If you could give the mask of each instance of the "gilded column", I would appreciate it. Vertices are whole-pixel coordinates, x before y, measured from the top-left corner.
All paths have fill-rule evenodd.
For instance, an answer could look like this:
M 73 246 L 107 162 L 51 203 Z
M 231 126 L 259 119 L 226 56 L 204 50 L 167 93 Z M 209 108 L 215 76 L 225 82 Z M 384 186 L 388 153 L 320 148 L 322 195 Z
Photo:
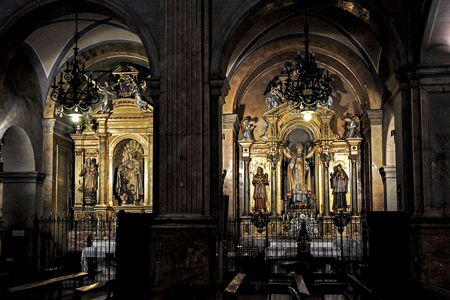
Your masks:
M 282 157 L 280 154 L 280 156 L 276 163 L 276 188 L 277 192 L 276 196 L 277 202 L 277 214 L 281 216 L 281 212 L 284 208 L 284 205 L 282 191 L 283 191 L 282 186 L 282 175 L 283 177 L 282 168 Z
M 108 182 L 108 167 L 109 163 L 108 162 L 108 133 L 98 133 L 99 141 L 99 162 L 98 166 L 99 170 L 98 195 L 98 203 L 97 205 L 101 206 L 105 206 L 109 203 L 108 194 L 107 192 L 109 187 Z
M 251 159 L 250 152 L 250 148 L 253 142 L 254 141 L 239 141 L 239 143 L 242 148 L 242 158 L 244 162 L 244 173 L 243 175 L 244 179 L 243 192 L 244 200 L 243 198 L 244 203 L 243 208 L 244 206 L 243 216 L 248 216 L 250 211 L 249 207 L 250 205 L 250 172 L 249 167 Z
M 331 160 L 331 156 L 326 154 L 321 157 L 323 164 L 324 168 L 324 178 L 323 182 L 324 186 L 324 190 L 323 215 L 325 216 L 329 216 L 330 214 L 330 200 L 329 183 L 330 179 L 329 172 L 329 164 Z

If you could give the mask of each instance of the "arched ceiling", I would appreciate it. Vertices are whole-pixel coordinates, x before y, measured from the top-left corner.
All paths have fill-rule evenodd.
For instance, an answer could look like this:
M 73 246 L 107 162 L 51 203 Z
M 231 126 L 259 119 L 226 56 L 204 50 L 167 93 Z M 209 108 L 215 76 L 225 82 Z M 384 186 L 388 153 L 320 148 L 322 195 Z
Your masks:
M 24 42 L 33 50 L 41 66 L 35 67 L 41 67 L 47 76 L 50 76 L 54 69 L 60 69 L 68 59 L 73 59 L 73 54 L 75 26 L 75 14 L 70 14 L 54 20 L 36 29 L 33 33 L 28 36 Z M 108 17 L 96 14 L 86 13 L 78 13 L 78 30 L 80 34 L 78 45 L 81 53 L 87 49 L 97 45 L 115 42 L 119 42 L 135 44 L 141 44 L 139 37 L 134 34 L 128 27 Z
M 346 85 L 346 90 L 352 94 L 354 110 L 359 113 L 366 109 L 376 109 L 381 107 L 381 98 L 383 94 L 385 75 L 392 67 L 388 66 L 387 54 L 382 40 L 368 8 L 350 1 L 318 1 L 314 3 L 306 3 L 302 1 L 287 1 L 283 5 L 276 1 L 267 1 L 252 15 L 248 16 L 243 20 L 230 41 L 225 55 L 227 64 L 225 69 L 231 88 L 224 107 L 224 113 L 238 113 L 242 104 L 249 105 L 249 98 L 264 104 L 264 85 L 269 83 L 273 76 L 280 72 L 285 61 L 296 58 L 298 49 L 303 53 L 305 36 L 304 27 L 306 19 L 309 26 L 310 47 L 316 54 L 316 60 L 322 69 L 329 65 L 330 72 Z M 260 85 L 262 90 L 255 90 L 254 85 Z
M 446 64 L 450 64 L 450 1 L 444 0 L 434 0 L 431 4 L 425 29 L 424 36 L 422 43 L 421 56 L 420 62 L 423 64 L 436 64 L 441 65 Z

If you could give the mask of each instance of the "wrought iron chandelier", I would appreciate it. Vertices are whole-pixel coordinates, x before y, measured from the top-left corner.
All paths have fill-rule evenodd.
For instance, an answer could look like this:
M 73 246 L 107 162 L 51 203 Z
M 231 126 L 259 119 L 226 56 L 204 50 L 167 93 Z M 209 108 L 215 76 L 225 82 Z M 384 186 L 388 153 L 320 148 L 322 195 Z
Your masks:
M 94 84 L 91 71 L 89 77 L 86 73 L 84 59 L 80 68 L 79 52 L 78 54 L 79 49 L 77 44 L 79 39 L 78 24 L 78 13 L 76 13 L 76 27 L 74 37 L 75 44 L 74 51 L 74 58 L 71 70 L 69 60 L 67 62 L 66 69 L 61 73 L 59 82 L 56 82 L 56 76 L 54 77 L 51 95 L 51 99 L 57 103 L 56 112 L 58 116 L 77 114 L 87 111 L 94 104 L 98 103 L 99 99 L 97 83 Z
M 325 107 L 329 105 L 333 91 L 328 68 L 321 74 L 319 66 L 316 62 L 314 52 L 309 49 L 309 37 L 308 39 L 309 28 L 306 17 L 304 29 L 305 35 L 305 56 L 298 51 L 298 56 L 295 60 L 295 63 L 289 62 L 285 62 L 284 67 L 280 77 L 285 78 L 284 85 L 279 85 L 282 94 L 284 98 L 293 109 L 302 112 L 313 112 L 320 107 Z

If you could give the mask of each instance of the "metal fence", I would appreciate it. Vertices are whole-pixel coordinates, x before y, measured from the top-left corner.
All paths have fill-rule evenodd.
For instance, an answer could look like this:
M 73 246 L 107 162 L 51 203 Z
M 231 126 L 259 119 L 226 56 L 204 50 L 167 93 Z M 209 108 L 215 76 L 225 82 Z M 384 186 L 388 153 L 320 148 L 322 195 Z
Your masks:
M 93 282 L 114 279 L 116 273 L 115 260 L 117 219 L 111 219 L 89 218 L 75 220 L 60 218 L 42 218 L 36 220 L 37 243 L 36 246 L 37 260 L 36 262 L 38 271 L 47 271 L 64 269 L 73 272 L 88 272 L 88 281 Z
M 224 257 L 223 261 L 224 273 L 234 274 L 238 272 L 253 274 L 256 281 L 259 274 L 271 274 L 272 278 L 258 278 L 263 281 L 268 279 L 272 281 L 294 272 L 299 266 L 299 261 L 307 261 L 306 272 L 311 275 L 310 279 L 316 283 L 327 283 L 339 281 L 343 272 L 355 274 L 360 274 L 368 255 L 367 235 L 365 223 L 360 217 L 353 217 L 342 229 L 342 236 L 331 218 L 318 218 L 310 217 L 306 214 L 298 214 L 290 218 L 270 217 L 266 226 L 258 227 L 251 217 L 228 221 L 228 237 L 224 247 Z M 303 249 L 299 239 L 300 235 L 301 223 L 305 224 L 304 229 L 308 234 L 307 248 Z

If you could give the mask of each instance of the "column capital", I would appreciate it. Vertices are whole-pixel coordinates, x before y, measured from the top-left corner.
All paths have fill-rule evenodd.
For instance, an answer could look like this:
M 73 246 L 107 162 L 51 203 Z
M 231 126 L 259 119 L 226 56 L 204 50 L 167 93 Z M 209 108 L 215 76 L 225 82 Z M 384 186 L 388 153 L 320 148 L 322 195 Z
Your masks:
M 394 166 L 384 166 L 379 169 L 380 175 L 381 175 L 383 180 L 384 180 L 387 178 L 396 178 L 396 167 Z
M 238 115 L 236 114 L 225 114 L 223 115 L 222 116 L 222 129 L 232 129 L 234 133 L 236 133 L 237 134 L 239 130 L 239 122 Z

